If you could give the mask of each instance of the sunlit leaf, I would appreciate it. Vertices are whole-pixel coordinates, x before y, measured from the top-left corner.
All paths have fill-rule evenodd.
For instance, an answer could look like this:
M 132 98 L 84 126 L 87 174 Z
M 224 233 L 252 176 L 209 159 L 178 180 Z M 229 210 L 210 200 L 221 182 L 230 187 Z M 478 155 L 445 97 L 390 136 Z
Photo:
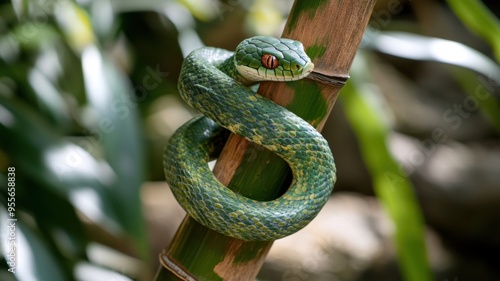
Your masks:
M 28 8 L 27 10 L 27 8 L 29 5 L 29 1 L 27 0 L 12 0 L 12 6 L 18 18 L 21 18 L 26 16 Z
M 58 261 L 55 255 L 46 244 L 37 231 L 29 227 L 22 220 L 13 221 L 9 221 L 9 217 L 4 205 L 0 203 L 0 220 L 5 223 L 0 224 L 1 241 L 2 247 L 1 246 L 2 254 L 10 266 L 14 266 L 15 274 L 18 281 L 46 280 L 57 281 L 66 281 L 73 279 L 66 275 Z M 11 240 L 5 238 L 11 235 L 15 236 L 15 244 L 11 244 Z M 13 245 L 16 251 L 11 251 Z
M 274 1 L 268 0 L 257 0 L 252 4 L 247 20 L 247 24 L 254 34 L 261 35 L 273 35 L 283 22 L 284 19 L 282 14 L 278 8 L 274 5 Z
M 224 9 L 229 9 L 224 5 L 230 6 L 230 4 L 226 4 L 221 2 L 217 0 L 177 0 L 181 3 L 187 7 L 193 16 L 200 20 L 204 21 L 208 21 L 213 19 L 217 16 L 224 12 Z M 236 3 L 233 1 L 228 1 L 231 3 Z M 234 10 L 234 7 L 230 8 Z
M 212 20 L 224 12 L 229 9 L 233 10 L 235 5 L 240 5 L 233 1 L 229 4 L 225 4 L 217 0 L 168 0 L 164 1 L 148 0 L 142 1 L 120 0 L 110 0 L 116 13 L 124 12 L 139 11 L 153 11 L 160 14 L 167 13 L 169 9 L 173 9 L 178 10 L 177 6 L 182 5 L 189 13 L 175 15 L 175 13 L 171 14 L 174 17 L 168 18 L 172 21 L 185 20 L 189 21 L 193 16 L 199 20 L 204 21 Z
M 86 248 L 88 241 L 84 227 L 73 206 L 63 197 L 56 194 L 50 189 L 40 187 L 37 183 L 32 181 L 22 174 L 23 171 L 14 171 L 14 176 L 20 172 L 18 177 L 15 177 L 14 196 L 9 199 L 9 203 L 14 203 L 16 211 L 30 214 L 36 222 L 39 230 L 50 243 L 56 248 L 61 256 L 68 260 L 74 261 L 86 258 Z M 0 173 L 0 190 L 4 196 L 8 196 L 7 175 Z M 45 204 L 42 202 L 50 202 L 50 204 Z M 16 166 L 9 166 L 14 168 Z
M 149 81 L 145 79 L 145 84 L 134 87 L 127 80 L 96 47 L 89 47 L 82 52 L 82 66 L 88 101 L 91 108 L 89 112 L 89 131 L 97 135 L 102 146 L 105 157 L 116 175 L 111 186 L 108 190 L 117 214 L 128 233 L 132 234 L 142 254 L 146 255 L 146 238 L 142 216 L 142 211 L 139 193 L 140 187 L 144 178 L 144 162 L 143 147 L 136 102 L 147 95 L 147 88 L 158 86 L 159 81 L 154 79 L 163 79 L 160 72 L 150 73 Z
M 55 17 L 68 42 L 72 47 L 76 53 L 80 53 L 85 47 L 94 43 L 95 39 L 91 24 L 86 11 L 82 9 L 74 3 L 65 1 L 58 3 L 55 13 Z
M 494 89 L 500 85 L 500 66 L 488 57 L 481 53 L 463 44 L 448 40 L 401 32 L 378 32 L 367 30 L 363 42 L 365 48 L 391 55 L 413 60 L 432 61 L 462 67 L 480 74 L 484 77 L 474 77 L 470 74 L 464 79 L 465 73 L 456 71 L 451 75 L 461 75 L 457 79 L 458 82 L 468 94 L 473 96 L 477 91 L 479 86 L 482 86 L 481 80 L 488 81 L 489 86 L 482 87 L 481 91 L 486 91 L 491 98 L 484 101 L 478 101 L 478 105 L 481 111 L 487 116 L 494 128 L 500 131 L 500 117 L 499 119 L 500 105 L 498 100 L 494 95 Z
M 30 71 L 28 75 L 28 79 L 34 92 L 36 95 L 38 106 L 44 113 L 47 116 L 53 121 L 55 126 L 62 128 L 68 128 L 70 120 L 70 115 L 68 111 L 68 107 L 63 98 L 60 94 L 59 91 L 51 81 L 39 70 L 35 68 Z
M 99 1 L 91 1 L 89 9 L 90 16 L 90 20 L 92 23 L 93 30 L 95 34 L 99 39 L 101 43 L 105 43 L 109 41 L 115 39 L 112 33 L 116 24 L 115 20 L 115 16 L 111 2 L 112 1 L 106 0 L 101 0 Z
M 54 245 L 64 258 L 74 261 L 84 259 L 86 255 L 86 246 L 89 241 L 82 223 L 76 212 L 74 206 L 65 198 L 54 193 L 49 189 L 40 188 L 37 184 L 30 181 L 26 181 L 22 182 L 18 180 L 18 183 L 26 186 L 30 186 L 30 189 L 21 194 L 17 195 L 18 206 L 26 212 L 30 212 L 36 221 L 39 228 Z M 50 204 L 40 204 L 40 202 L 50 202 Z
M 41 23 L 34 24 L 33 22 L 29 21 L 24 21 L 23 23 L 18 25 L 14 27 L 11 33 L 7 35 L 7 39 L 11 47 L 16 45 L 29 50 L 33 50 L 38 48 L 44 44 L 50 43 L 52 40 L 56 40 L 59 36 L 53 26 L 47 24 Z
M 380 102 L 377 102 L 377 92 L 373 91 L 373 87 L 366 83 L 371 80 L 364 69 L 367 62 L 363 54 L 359 53 L 351 69 L 352 77 L 344 87 L 340 96 L 348 118 L 356 134 L 363 157 L 371 176 L 375 193 L 395 225 L 395 238 L 398 258 L 405 280 L 412 281 L 428 281 L 432 279 L 427 259 L 424 235 L 424 225 L 422 215 L 410 182 L 390 153 L 388 148 L 389 128 L 383 118 L 384 114 L 380 107 Z
M 41 51 L 36 60 L 35 67 L 21 65 L 14 66 L 0 59 L 0 76 L 3 76 L 4 81 L 0 82 L 4 88 L 3 95 L 10 91 L 12 96 L 14 91 L 23 97 L 25 101 L 47 119 L 48 122 L 55 128 L 63 130 L 69 128 L 71 122 L 71 118 L 68 106 L 61 92 L 53 82 L 57 80 L 62 71 L 61 66 L 58 62 L 57 52 L 50 50 L 46 52 Z
M 475 33 L 487 41 L 492 46 L 497 62 L 500 62 L 500 21 L 480 0 L 447 0 L 449 5 L 455 13 L 466 26 Z
M 362 42 L 365 48 L 371 49 L 394 56 L 415 60 L 432 61 L 458 66 L 470 69 L 485 76 L 495 80 L 500 84 L 500 66 L 485 55 L 461 43 L 443 39 L 423 36 L 415 34 L 403 32 L 380 32 L 367 30 Z
M 470 99 L 473 103 L 477 103 L 478 108 L 482 111 L 494 128 L 500 133 L 500 102 L 496 96 L 495 90 L 499 85 L 495 83 L 493 79 L 489 81 L 489 78 L 482 77 L 472 72 L 465 69 L 453 69 L 451 73 L 457 78 L 455 79 L 464 91 L 469 95 Z
M 120 225 L 112 206 L 111 201 L 105 187 L 110 183 L 115 175 L 107 164 L 96 160 L 84 149 L 88 144 L 89 140 L 83 140 L 77 145 L 65 141 L 50 129 L 41 117 L 20 102 L 12 98 L 7 98 L 0 95 L 0 135 L 9 137 L 0 139 L 0 147 L 7 155 L 12 164 L 19 172 L 18 177 L 24 177 L 28 178 L 42 187 L 51 189 L 56 193 L 67 198 L 85 215 L 111 233 L 121 233 Z
M 131 281 L 133 280 L 117 272 L 112 271 L 108 269 L 100 267 L 94 264 L 81 262 L 76 265 L 75 271 L 75 275 L 78 281 L 106 281 L 110 280 L 117 281 Z

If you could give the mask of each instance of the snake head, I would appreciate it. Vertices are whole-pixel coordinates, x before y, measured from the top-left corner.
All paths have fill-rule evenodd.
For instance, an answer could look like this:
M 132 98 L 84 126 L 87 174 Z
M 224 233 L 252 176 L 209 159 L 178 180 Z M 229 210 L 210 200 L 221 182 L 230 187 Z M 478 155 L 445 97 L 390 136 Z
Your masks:
M 245 80 L 256 82 L 261 81 L 292 81 L 302 79 L 312 72 L 314 65 L 305 52 L 302 43 L 298 41 L 284 38 L 277 38 L 265 36 L 257 36 L 245 40 L 240 43 L 236 49 L 234 58 L 237 71 Z

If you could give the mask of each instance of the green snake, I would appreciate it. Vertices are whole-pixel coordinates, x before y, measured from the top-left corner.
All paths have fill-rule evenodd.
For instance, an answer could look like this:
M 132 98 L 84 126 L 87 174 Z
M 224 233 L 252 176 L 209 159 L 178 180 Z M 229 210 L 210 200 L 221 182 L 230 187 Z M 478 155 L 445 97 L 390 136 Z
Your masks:
M 309 74 L 314 66 L 310 59 L 305 53 L 302 43 L 289 39 L 258 36 L 247 39 L 240 43 L 234 53 L 226 50 L 208 47 L 197 49 L 187 56 L 183 62 L 178 85 L 181 96 L 187 103 L 202 113 L 179 128 L 168 142 L 163 156 L 165 177 L 176 199 L 189 215 L 204 226 L 234 238 L 250 241 L 270 241 L 290 235 L 307 225 L 318 213 L 329 197 L 336 179 L 336 170 L 333 157 L 327 142 L 316 129 L 295 114 L 252 91 L 247 87 L 260 81 L 291 81 L 301 79 Z M 229 135 L 228 130 L 272 151 L 285 160 L 292 170 L 293 180 L 287 191 L 280 197 L 271 201 L 256 201 L 238 194 L 221 184 L 210 170 L 207 164 L 210 159 L 217 156 Z

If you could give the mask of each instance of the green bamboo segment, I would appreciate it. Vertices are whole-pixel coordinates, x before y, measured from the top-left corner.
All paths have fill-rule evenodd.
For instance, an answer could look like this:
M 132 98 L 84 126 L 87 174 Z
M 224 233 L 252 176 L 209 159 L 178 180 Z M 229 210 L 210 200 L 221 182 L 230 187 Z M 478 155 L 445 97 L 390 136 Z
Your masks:
M 307 79 L 291 83 L 261 83 L 258 93 L 284 106 L 309 122 L 320 131 L 332 108 L 342 84 L 335 82 L 346 78 L 351 64 L 374 6 L 374 0 L 364 1 L 351 0 L 345 1 L 332 0 L 328 1 L 296 0 L 282 37 L 301 40 L 315 64 L 315 73 L 323 78 L 323 83 Z M 159 270 L 155 280 L 167 281 L 176 280 L 254 280 L 273 242 L 246 242 L 228 237 L 206 228 L 187 216 L 184 220 L 172 242 L 159 256 L 163 265 Z M 220 181 L 230 188 L 248 197 L 259 200 L 270 200 L 278 197 L 289 185 L 291 178 L 289 169 L 285 162 L 272 153 L 232 134 L 217 162 L 214 172 Z M 178 275 L 170 273 L 166 267 L 173 271 Z M 319 28 L 329 25 L 333 28 Z

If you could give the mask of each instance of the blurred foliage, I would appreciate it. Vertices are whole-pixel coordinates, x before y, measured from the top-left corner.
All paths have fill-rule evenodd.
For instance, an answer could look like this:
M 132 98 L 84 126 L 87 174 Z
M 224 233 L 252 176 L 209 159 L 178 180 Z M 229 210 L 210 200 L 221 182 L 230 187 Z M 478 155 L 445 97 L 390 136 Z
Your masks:
M 447 2 L 451 8 L 455 13 L 468 28 L 486 40 L 491 46 L 497 62 L 500 62 L 500 21 L 480 0 L 464 0 L 460 1 L 456 0 L 447 0 Z
M 361 50 L 351 68 L 351 78 L 343 90 L 341 100 L 346 112 L 347 117 L 351 124 L 357 136 L 362 155 L 372 178 L 374 191 L 395 225 L 395 232 L 394 237 L 397 248 L 399 261 L 406 281 L 417 281 L 432 280 L 425 246 L 423 217 L 418 205 L 411 183 L 403 172 L 401 174 L 399 165 L 393 158 L 388 148 L 389 136 L 389 125 L 384 118 L 383 108 L 377 98 L 376 88 L 369 86 L 373 79 L 363 66 L 370 63 L 367 57 Z
M 15 0 L 0 2 L 0 212 L 2 222 L 7 219 L 7 167 L 16 167 L 16 208 L 19 266 L 24 268 L 12 277 L 5 262 L 0 265 L 0 279 L 25 281 L 35 275 L 40 280 L 149 280 L 152 269 L 144 264 L 155 263 L 156 253 L 151 253 L 140 198 L 140 186 L 146 180 L 162 180 L 161 151 L 166 140 L 180 123 L 192 115 L 178 101 L 176 82 L 183 56 L 203 44 L 231 49 L 244 38 L 256 34 L 279 35 L 293 1 L 185 0 L 147 1 L 114 0 Z M 474 95 L 478 77 L 487 77 L 495 86 L 487 89 L 493 98 L 480 103 L 479 107 L 496 130 L 500 130 L 499 105 L 495 90 L 499 83 L 499 66 L 490 58 L 498 56 L 499 20 L 479 1 L 448 1 L 451 10 L 443 1 L 422 1 L 379 1 L 363 43 L 363 51 L 379 58 L 362 61 L 372 69 L 377 68 L 382 58 L 412 80 L 412 87 L 425 91 L 417 82 L 411 70 L 401 68 L 409 61 L 446 64 L 454 83 L 461 87 L 464 94 Z M 395 163 L 388 153 L 386 140 L 393 129 L 418 136 L 419 132 L 406 131 L 388 122 L 382 131 L 373 130 L 381 119 L 390 119 L 390 110 L 374 111 L 378 118 L 360 115 L 359 109 L 346 107 L 347 115 L 353 124 L 359 117 L 366 127 L 357 127 L 356 131 L 366 164 L 387 173 Z M 383 99 L 372 80 L 353 70 L 353 85 L 347 87 L 345 92 L 373 109 L 372 99 Z M 437 21 L 441 19 L 451 24 L 457 19 L 451 12 L 455 12 L 465 25 L 486 41 L 451 31 Z M 372 173 L 374 189 L 388 189 L 391 181 L 382 181 Z M 98 250 L 112 261 L 107 263 L 95 257 Z M 396 206 L 417 205 L 407 197 Z M 359 96 L 352 94 L 356 88 L 371 90 Z M 411 189 L 404 173 L 397 176 Z M 4 258 L 8 255 L 4 239 L 1 245 Z M 497 2 L 491 2 L 491 10 L 498 9 Z M 0 229 L 5 236 L 6 226 L 2 223 Z M 381 200 L 392 200 L 383 195 L 379 194 Z M 378 141 L 366 143 L 374 137 Z

